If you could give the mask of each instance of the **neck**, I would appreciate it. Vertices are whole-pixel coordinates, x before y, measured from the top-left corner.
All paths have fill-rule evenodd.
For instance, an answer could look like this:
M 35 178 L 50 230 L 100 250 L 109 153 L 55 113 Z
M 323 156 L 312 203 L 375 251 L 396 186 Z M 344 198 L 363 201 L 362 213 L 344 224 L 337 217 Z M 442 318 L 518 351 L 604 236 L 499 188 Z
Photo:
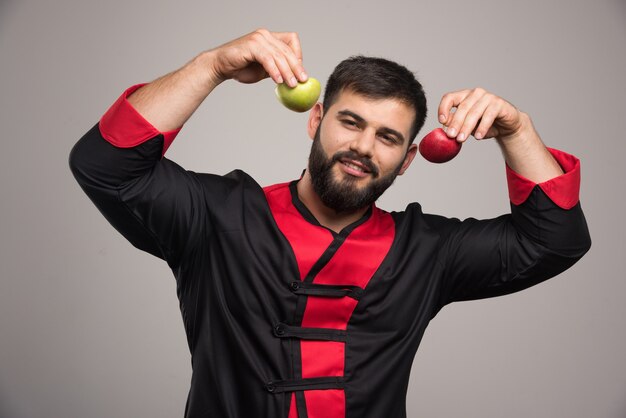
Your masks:
M 367 212 L 368 207 L 349 212 L 338 212 L 326 206 L 321 200 L 319 196 L 315 191 L 308 170 L 297 184 L 297 190 L 299 199 L 313 215 L 321 225 L 338 233 L 344 228 L 361 218 Z

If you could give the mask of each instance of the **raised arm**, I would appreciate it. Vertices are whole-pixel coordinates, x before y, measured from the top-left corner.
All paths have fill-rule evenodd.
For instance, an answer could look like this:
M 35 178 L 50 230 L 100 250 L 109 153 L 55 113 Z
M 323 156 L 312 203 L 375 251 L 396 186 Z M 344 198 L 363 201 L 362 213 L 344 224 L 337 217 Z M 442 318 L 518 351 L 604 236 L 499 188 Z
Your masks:
M 180 69 L 142 86 L 134 86 L 126 90 L 102 117 L 100 121 L 77 142 L 70 153 L 69 164 L 77 182 L 109 222 L 135 246 L 167 261 L 172 267 L 177 266 L 202 235 L 210 232 L 211 211 L 231 192 L 237 183 L 232 177 L 199 174 L 186 170 L 164 157 L 165 152 L 182 126 L 214 88 L 224 80 L 231 79 L 246 83 L 253 83 L 270 75 L 274 81 L 295 84 L 294 72 L 302 82 L 306 77 L 302 66 L 300 45 L 296 33 L 274 33 L 261 29 L 214 49 L 200 54 Z
M 243 83 L 255 83 L 269 76 L 277 83 L 284 82 L 293 87 L 299 81 L 306 81 L 307 76 L 302 64 L 302 54 L 299 39 L 296 33 L 270 32 L 262 28 L 251 33 L 211 50 L 201 53 L 181 68 L 158 79 L 144 86 L 132 94 L 128 99 L 130 104 L 148 121 L 158 130 L 163 132 L 180 128 L 189 118 L 216 86 L 228 79 L 234 79 Z
M 478 139 L 495 138 L 504 155 L 511 203 L 511 214 L 488 220 L 467 219 L 452 225 L 446 237 L 441 260 L 445 270 L 441 305 L 454 301 L 490 297 L 515 292 L 541 282 L 560 273 L 570 267 L 589 250 L 591 242 L 585 218 L 579 202 L 580 161 L 572 155 L 545 147 L 527 115 L 502 98 L 478 88 L 449 93 L 444 96 L 438 109 L 440 121 L 446 126 L 448 136 L 463 142 L 471 135 Z

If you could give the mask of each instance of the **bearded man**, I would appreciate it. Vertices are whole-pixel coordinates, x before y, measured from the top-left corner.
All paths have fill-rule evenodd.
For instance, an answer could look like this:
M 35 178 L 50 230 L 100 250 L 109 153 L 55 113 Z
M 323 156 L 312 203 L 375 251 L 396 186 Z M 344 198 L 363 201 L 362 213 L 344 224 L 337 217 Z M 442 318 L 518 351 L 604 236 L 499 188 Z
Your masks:
M 448 218 L 424 213 L 416 202 L 401 211 L 387 212 L 377 207 L 375 201 L 411 164 L 418 150 L 414 140 L 426 118 L 426 101 L 422 87 L 406 67 L 381 58 L 355 56 L 338 64 L 327 82 L 323 104 L 317 103 L 310 112 L 307 130 L 313 140 L 308 168 L 299 179 L 263 188 L 240 169 L 223 176 L 187 171 L 163 156 L 183 125 L 215 87 L 229 79 L 251 84 L 266 78 L 292 86 L 307 80 L 299 39 L 296 33 L 276 33 L 261 29 L 211 50 L 203 52 L 183 67 L 152 82 L 129 88 L 71 150 L 70 166 L 78 183 L 112 225 L 137 247 L 166 261 L 173 271 L 192 360 L 193 375 L 184 417 L 397 418 L 406 417 L 405 399 L 413 357 L 430 320 L 449 302 L 505 295 L 535 285 L 566 270 L 590 249 L 590 237 L 578 198 L 581 162 L 571 154 L 545 147 L 528 116 L 503 99 L 480 88 L 447 93 L 441 100 L 437 114 L 449 137 L 463 143 L 471 134 L 477 139 L 495 138 L 504 155 L 512 213 L 485 220 Z

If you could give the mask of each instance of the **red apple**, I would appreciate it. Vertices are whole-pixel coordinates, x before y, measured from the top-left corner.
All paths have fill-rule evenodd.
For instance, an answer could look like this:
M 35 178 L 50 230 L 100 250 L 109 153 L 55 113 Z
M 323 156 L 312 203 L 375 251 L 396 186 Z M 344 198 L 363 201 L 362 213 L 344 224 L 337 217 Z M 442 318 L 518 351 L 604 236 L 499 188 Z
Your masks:
M 434 163 L 444 163 L 454 158 L 460 151 L 462 144 L 454 138 L 449 138 L 442 128 L 437 128 L 426 135 L 419 144 L 419 153 L 427 160 Z

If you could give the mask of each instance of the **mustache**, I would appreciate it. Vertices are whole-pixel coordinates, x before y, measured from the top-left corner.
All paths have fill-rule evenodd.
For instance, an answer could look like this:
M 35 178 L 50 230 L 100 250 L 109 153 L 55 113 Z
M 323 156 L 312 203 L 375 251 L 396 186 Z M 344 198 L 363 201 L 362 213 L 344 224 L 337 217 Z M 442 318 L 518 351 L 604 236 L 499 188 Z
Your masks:
M 348 159 L 353 160 L 358 162 L 367 168 L 371 173 L 373 177 L 378 177 L 379 171 L 370 158 L 361 156 L 357 152 L 350 150 L 335 153 L 332 159 L 332 163 L 340 162 L 341 159 Z

